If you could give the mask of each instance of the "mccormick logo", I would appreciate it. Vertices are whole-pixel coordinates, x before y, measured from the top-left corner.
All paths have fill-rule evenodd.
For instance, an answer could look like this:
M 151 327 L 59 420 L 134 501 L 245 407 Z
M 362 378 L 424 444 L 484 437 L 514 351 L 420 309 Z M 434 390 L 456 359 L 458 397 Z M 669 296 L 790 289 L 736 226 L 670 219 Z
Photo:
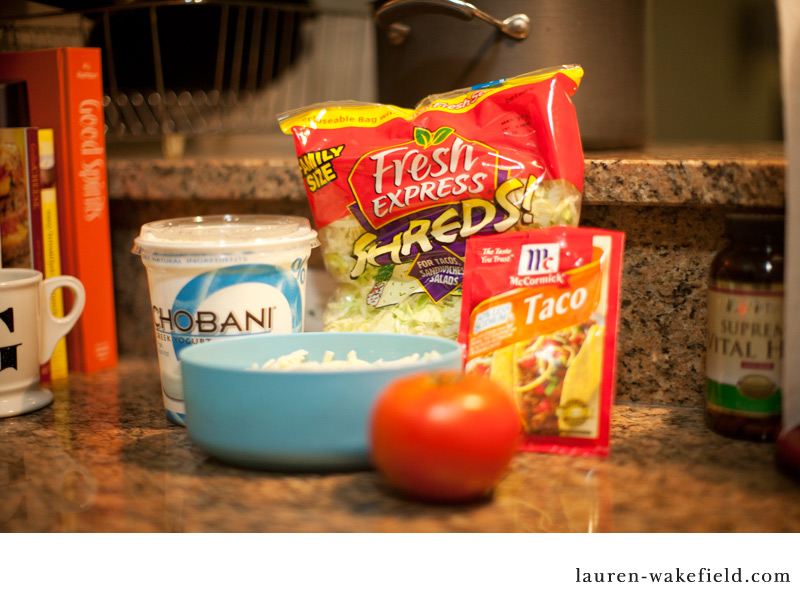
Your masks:
M 469 196 L 494 192 L 497 183 L 498 159 L 497 152 L 484 144 L 463 138 L 447 126 L 432 130 L 416 127 L 411 141 L 365 154 L 354 166 L 347 180 L 360 210 L 375 229 L 424 209 L 460 201 Z
M 557 242 L 547 244 L 526 244 L 521 247 L 518 269 L 518 276 L 524 276 L 554 274 L 558 273 L 560 261 L 560 246 Z

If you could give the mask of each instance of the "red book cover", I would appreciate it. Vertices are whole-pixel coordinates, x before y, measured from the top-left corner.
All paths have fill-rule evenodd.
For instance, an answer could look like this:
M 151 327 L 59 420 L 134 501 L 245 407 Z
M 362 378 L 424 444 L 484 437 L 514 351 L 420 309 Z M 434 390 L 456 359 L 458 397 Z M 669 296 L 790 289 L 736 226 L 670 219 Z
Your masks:
M 86 306 L 79 321 L 67 337 L 70 368 L 81 372 L 93 372 L 116 366 L 118 361 L 108 205 L 106 157 L 104 125 L 101 52 L 99 48 L 58 48 L 53 49 L 0 53 L 0 78 L 23 79 L 27 84 L 31 125 L 53 129 L 56 149 L 56 168 L 60 173 L 57 180 L 62 272 L 79 278 L 86 288 Z

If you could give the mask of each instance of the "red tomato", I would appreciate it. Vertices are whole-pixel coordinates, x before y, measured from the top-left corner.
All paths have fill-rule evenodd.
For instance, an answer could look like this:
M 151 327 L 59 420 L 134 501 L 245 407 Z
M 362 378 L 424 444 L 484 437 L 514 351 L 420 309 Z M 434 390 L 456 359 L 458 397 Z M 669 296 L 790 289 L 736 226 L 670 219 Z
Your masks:
M 506 389 L 488 377 L 454 372 L 441 372 L 407 376 L 390 384 L 377 400 L 372 415 L 371 438 L 373 464 L 389 484 L 406 493 L 431 500 L 444 501 L 459 501 L 476 498 L 487 493 L 501 479 L 516 451 L 521 430 L 517 409 Z

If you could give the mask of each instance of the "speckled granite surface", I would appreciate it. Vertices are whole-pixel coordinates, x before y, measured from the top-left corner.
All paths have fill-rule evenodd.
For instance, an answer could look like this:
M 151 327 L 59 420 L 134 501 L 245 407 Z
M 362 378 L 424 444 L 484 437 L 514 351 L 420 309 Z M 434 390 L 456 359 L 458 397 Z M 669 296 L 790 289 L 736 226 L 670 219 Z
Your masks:
M 164 418 L 157 366 L 154 360 L 124 359 L 119 368 L 90 376 L 72 374 L 68 385 L 58 388 L 53 406 L 21 417 L 0 419 L 0 532 L 625 532 L 800 532 L 800 481 L 775 468 L 773 445 L 732 441 L 705 430 L 700 408 L 618 404 L 612 419 L 612 453 L 608 459 L 585 459 L 519 452 L 493 497 L 473 505 L 430 505 L 405 499 L 388 490 L 374 471 L 324 475 L 271 473 L 237 468 L 215 461 L 190 442 L 186 429 L 171 424 Z
M 584 192 L 586 204 L 602 204 L 697 205 L 734 207 L 782 207 L 784 202 L 785 178 L 785 157 L 781 145 L 766 144 L 741 146 L 699 146 L 655 147 L 637 151 L 597 152 L 587 154 Z
M 287 197 L 297 200 L 305 200 L 305 192 L 296 161 L 287 159 L 205 159 L 176 161 L 166 160 L 140 160 L 110 161 L 108 167 L 110 196 L 167 200 L 183 197 L 190 197 L 194 199 L 260 199 L 273 200 Z
M 785 159 L 782 145 L 767 144 L 741 146 L 655 147 L 644 150 L 586 153 L 586 163 L 584 197 L 587 204 L 636 204 L 667 205 L 690 204 L 782 207 L 783 203 Z M 284 148 L 276 154 L 260 158 L 191 156 L 178 160 L 135 158 L 111 158 L 108 164 L 110 196 L 137 199 L 167 200 L 189 198 L 196 200 L 233 198 L 274 200 L 287 198 L 305 202 L 305 192 L 296 161 Z
M 734 210 L 780 210 L 783 206 L 785 182 L 785 158 L 781 144 L 748 146 L 656 147 L 641 151 L 586 154 L 585 191 L 581 225 L 625 231 L 626 242 L 619 344 L 618 401 L 670 405 L 703 406 L 704 396 L 704 361 L 706 278 L 713 254 L 723 245 L 724 213 Z M 231 212 L 290 213 L 311 216 L 294 159 L 273 154 L 263 158 L 188 157 L 182 160 L 119 158 L 109 160 L 110 209 L 120 352 L 124 355 L 155 356 L 155 343 L 149 315 L 149 298 L 144 267 L 129 251 L 142 223 L 177 216 Z M 318 249 L 314 251 L 311 266 L 321 266 Z

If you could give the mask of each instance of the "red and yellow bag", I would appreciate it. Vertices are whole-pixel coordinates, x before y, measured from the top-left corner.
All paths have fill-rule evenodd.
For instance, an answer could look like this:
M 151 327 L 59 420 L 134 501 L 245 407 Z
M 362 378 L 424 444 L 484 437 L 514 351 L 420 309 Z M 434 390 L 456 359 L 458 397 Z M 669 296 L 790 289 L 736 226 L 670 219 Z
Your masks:
M 459 340 L 465 348 L 465 372 L 486 374 L 509 388 L 517 404 L 525 434 L 521 449 L 579 455 L 607 456 L 609 449 L 610 414 L 614 396 L 616 360 L 616 345 L 624 236 L 621 232 L 584 228 L 555 227 L 470 239 L 467 243 Z
M 584 170 L 583 154 L 575 111 L 570 98 L 577 89 L 584 71 L 578 66 L 567 66 L 429 97 L 412 110 L 386 105 L 350 101 L 318 104 L 280 115 L 281 131 L 294 135 L 296 151 L 327 268 L 339 284 L 323 316 L 325 331 L 376 331 L 439 335 L 455 339 L 458 331 L 466 238 L 555 225 L 578 225 Z

